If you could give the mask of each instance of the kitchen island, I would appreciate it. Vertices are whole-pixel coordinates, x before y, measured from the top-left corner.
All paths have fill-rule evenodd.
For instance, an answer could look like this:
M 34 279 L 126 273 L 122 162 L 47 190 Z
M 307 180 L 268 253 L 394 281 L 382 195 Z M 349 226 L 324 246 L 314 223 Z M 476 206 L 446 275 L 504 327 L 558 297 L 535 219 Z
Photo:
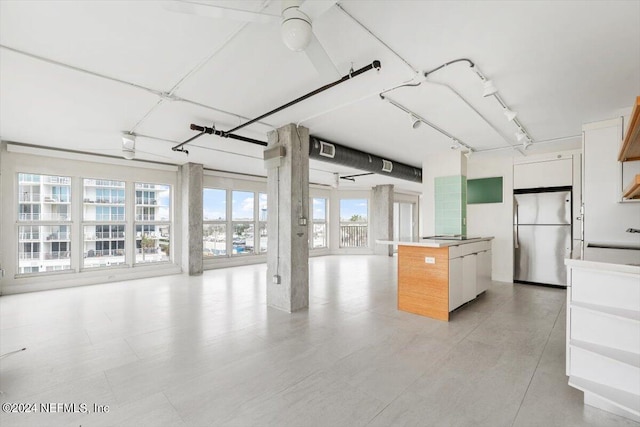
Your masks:
M 584 403 L 640 422 L 640 249 L 616 248 L 612 245 L 597 245 L 577 246 L 565 263 L 568 267 L 566 355 L 566 373 L 569 377 L 569 385 L 584 391 Z
M 379 244 L 398 244 L 398 309 L 404 311 L 446 321 L 449 321 L 449 313 L 477 296 L 486 290 L 491 279 L 491 241 L 493 237 L 454 239 L 422 239 L 416 242 L 398 241 L 375 241 Z

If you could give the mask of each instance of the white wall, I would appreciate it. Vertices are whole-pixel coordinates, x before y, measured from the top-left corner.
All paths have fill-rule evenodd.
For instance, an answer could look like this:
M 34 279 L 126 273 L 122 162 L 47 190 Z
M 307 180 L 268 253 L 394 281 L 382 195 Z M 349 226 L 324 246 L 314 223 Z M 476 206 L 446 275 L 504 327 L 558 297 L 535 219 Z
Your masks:
M 473 237 L 493 236 L 492 247 L 492 279 L 497 281 L 512 282 L 513 276 L 513 157 L 502 157 L 484 158 L 478 155 L 472 157 L 467 164 L 467 179 L 474 179 L 492 177 L 503 177 L 503 203 L 473 204 L 467 205 L 467 235 Z

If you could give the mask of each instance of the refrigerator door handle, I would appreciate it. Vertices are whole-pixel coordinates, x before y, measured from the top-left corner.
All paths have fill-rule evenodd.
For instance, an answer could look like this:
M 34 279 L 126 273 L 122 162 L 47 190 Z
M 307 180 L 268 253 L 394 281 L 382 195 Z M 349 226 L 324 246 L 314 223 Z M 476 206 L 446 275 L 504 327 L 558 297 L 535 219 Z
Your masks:
M 517 200 L 514 199 L 514 247 L 515 249 L 519 249 L 519 245 L 518 226 L 519 226 L 518 219 L 518 205 Z

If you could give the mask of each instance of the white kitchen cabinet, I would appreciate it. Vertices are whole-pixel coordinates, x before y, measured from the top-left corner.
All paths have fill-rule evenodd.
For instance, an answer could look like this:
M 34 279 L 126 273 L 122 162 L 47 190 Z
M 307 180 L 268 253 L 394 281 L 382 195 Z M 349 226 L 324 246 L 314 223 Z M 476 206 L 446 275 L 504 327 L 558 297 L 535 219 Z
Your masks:
M 514 189 L 539 188 L 548 187 L 573 186 L 573 163 L 572 158 L 565 158 L 563 159 L 558 159 L 518 164 L 514 164 Z
M 476 298 L 478 294 L 486 290 L 491 279 L 491 257 L 490 242 L 481 242 L 449 247 L 449 312 Z
M 476 298 L 477 294 L 477 254 L 472 254 L 462 257 L 462 261 L 463 299 L 464 303 Z
M 640 162 L 634 162 L 622 164 L 618 162 L 618 151 L 621 141 L 623 125 L 622 118 L 608 120 L 583 125 L 583 167 L 584 239 L 585 243 L 611 243 L 633 245 L 640 245 L 640 235 L 626 232 L 627 228 L 637 228 L 640 224 L 640 203 L 632 201 L 628 202 L 621 202 L 623 177 L 621 169 L 623 164 L 626 170 L 640 164 Z
M 463 264 L 462 257 L 459 257 L 449 260 L 449 311 L 451 311 L 465 303 L 463 295 Z
M 568 385 L 584 391 L 584 403 L 640 422 L 640 268 L 625 264 L 616 265 L 577 260 L 567 260 L 569 281 L 567 291 L 567 334 L 566 372 L 569 377 Z M 628 272 L 635 269 L 636 273 Z
M 479 252 L 476 259 L 477 269 L 476 290 L 476 294 L 478 295 L 487 290 L 491 281 L 492 261 L 492 255 L 491 250 L 486 250 L 488 251 Z

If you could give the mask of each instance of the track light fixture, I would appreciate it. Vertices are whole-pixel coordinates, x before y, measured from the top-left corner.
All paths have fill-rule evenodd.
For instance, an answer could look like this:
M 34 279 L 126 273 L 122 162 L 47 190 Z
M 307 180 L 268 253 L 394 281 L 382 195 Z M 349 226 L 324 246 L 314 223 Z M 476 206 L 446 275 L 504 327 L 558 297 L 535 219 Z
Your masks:
M 135 155 L 135 135 L 130 133 L 126 133 L 122 135 L 122 155 L 124 159 L 130 160 L 134 159 Z
M 505 108 L 504 111 L 505 116 L 507 117 L 508 121 L 512 121 L 516 118 L 518 113 L 514 111 L 509 109 L 510 108 Z
M 469 150 L 464 153 L 464 154 L 467 159 L 470 159 L 472 157 L 473 151 L 471 150 Z
M 517 141 L 519 142 L 528 137 L 527 136 L 522 130 L 523 129 L 518 129 L 518 130 L 515 134 Z
M 496 88 L 491 80 L 485 80 L 484 83 L 483 97 L 487 97 L 496 94 L 498 90 Z
M 523 149 L 526 150 L 532 145 L 532 143 L 528 138 L 524 140 L 523 145 Z
M 413 130 L 414 129 L 416 129 L 420 127 L 422 123 L 422 121 L 414 115 L 412 114 L 410 114 L 410 118 Z

